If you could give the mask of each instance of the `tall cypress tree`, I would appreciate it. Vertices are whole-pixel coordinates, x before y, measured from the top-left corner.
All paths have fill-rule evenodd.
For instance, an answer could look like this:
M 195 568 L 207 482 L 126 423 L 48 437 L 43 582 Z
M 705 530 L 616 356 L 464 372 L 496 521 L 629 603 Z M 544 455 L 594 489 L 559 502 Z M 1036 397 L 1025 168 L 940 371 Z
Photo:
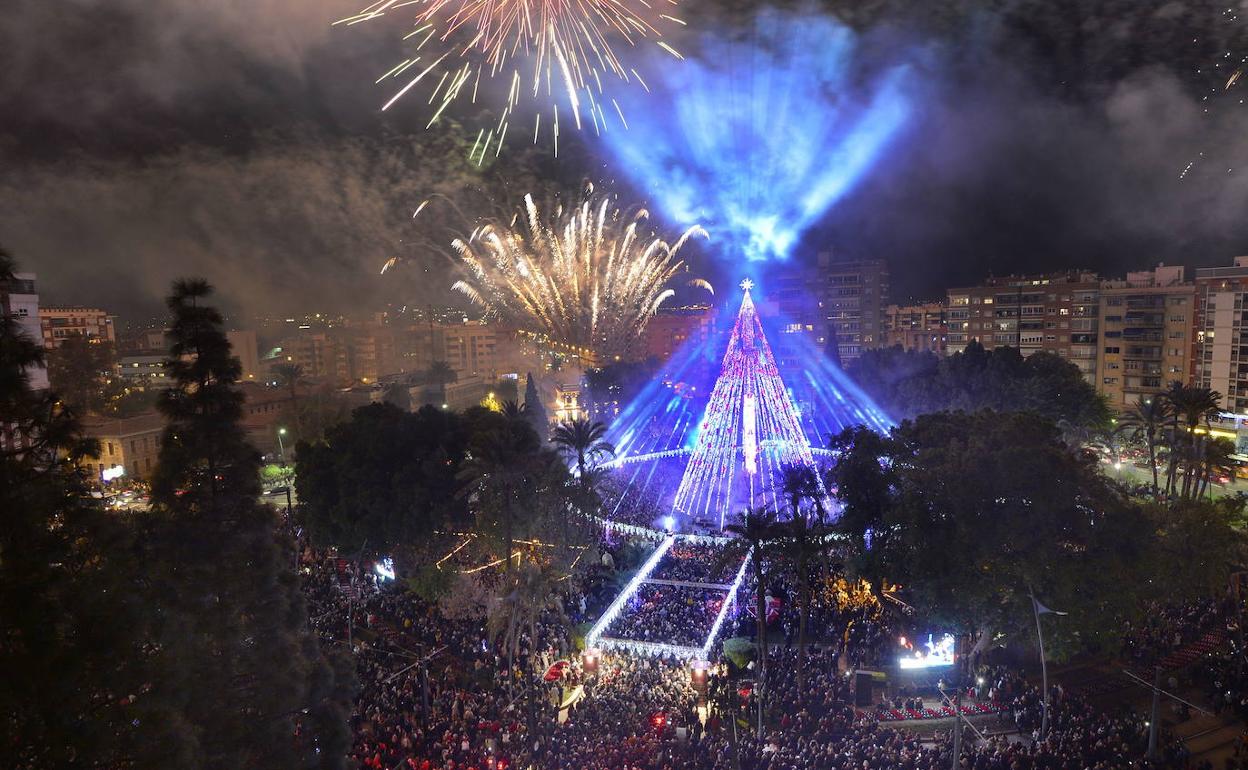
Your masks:
M 533 376 L 531 372 L 527 374 L 525 389 L 524 406 L 527 417 L 540 439 L 544 441 L 548 438 L 550 431 L 549 420 L 540 396 Z
M 350 742 L 346 721 L 352 690 L 348 666 L 331 664 L 311 632 L 297 579 L 289 567 L 293 553 L 281 536 L 275 512 L 258 503 L 260 456 L 248 443 L 241 424 L 243 398 L 236 386 L 240 376 L 240 363 L 232 356 L 219 311 L 205 303 L 213 291 L 203 280 L 176 281 L 171 298 L 170 356 L 165 365 L 172 384 L 158 404 L 168 420 L 152 493 L 154 519 L 149 560 L 159 568 L 149 583 L 152 604 L 160 609 L 152 640 L 157 673 L 150 701 L 160 706 L 157 743 L 139 748 L 148 757 L 187 767 L 341 767 Z

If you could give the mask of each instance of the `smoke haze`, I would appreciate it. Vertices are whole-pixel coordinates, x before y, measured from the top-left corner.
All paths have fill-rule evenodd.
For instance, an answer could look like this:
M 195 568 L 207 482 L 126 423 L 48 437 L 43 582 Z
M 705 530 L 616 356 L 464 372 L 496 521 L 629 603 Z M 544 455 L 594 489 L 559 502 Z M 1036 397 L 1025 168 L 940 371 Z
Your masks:
M 403 19 L 331 29 L 329 22 L 358 11 L 356 0 L 268 0 L 216 2 L 115 0 L 18 1 L 0 20 L 0 243 L 39 277 L 49 301 L 99 304 L 125 316 L 152 312 L 176 275 L 204 274 L 237 311 L 357 310 L 379 301 L 440 301 L 452 280 L 446 257 L 428 245 L 444 225 L 462 226 L 449 206 L 434 206 L 414 224 L 410 212 L 432 192 L 453 197 L 467 213 L 510 205 L 539 180 L 566 187 L 583 176 L 603 182 L 627 178 L 591 134 L 569 139 L 558 163 L 514 144 L 483 170 L 463 162 L 482 117 L 467 109 L 441 131 L 423 132 L 428 109 L 417 99 L 380 113 L 388 93 L 372 83 L 399 59 Z M 823 249 L 890 260 L 895 298 L 938 296 L 946 286 L 979 280 L 984 274 L 1078 266 L 1113 274 L 1152 263 L 1222 264 L 1248 249 L 1244 84 L 1222 87 L 1248 49 L 1245 24 L 1211 3 L 1140 0 L 951 1 L 938 3 L 846 2 L 819 6 L 856 31 L 860 56 L 886 63 L 902 50 L 926 53 L 909 77 L 913 111 L 907 128 L 793 249 L 797 260 Z M 694 34 L 753 35 L 753 4 L 699 3 L 683 12 Z M 376 275 L 390 256 L 402 256 L 401 270 Z

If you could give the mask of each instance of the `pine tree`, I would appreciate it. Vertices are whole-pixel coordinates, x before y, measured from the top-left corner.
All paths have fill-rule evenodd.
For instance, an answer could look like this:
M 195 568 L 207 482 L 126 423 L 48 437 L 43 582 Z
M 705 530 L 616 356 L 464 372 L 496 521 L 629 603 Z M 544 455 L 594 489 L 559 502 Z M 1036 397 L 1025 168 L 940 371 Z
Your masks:
M 152 483 L 152 502 L 187 512 L 226 512 L 259 495 L 260 455 L 248 445 L 241 425 L 243 396 L 236 386 L 241 375 L 241 363 L 230 355 L 230 344 L 222 330 L 223 319 L 215 307 L 201 304 L 213 289 L 203 280 L 176 281 L 173 295 L 166 301 L 173 315 L 169 336 L 171 356 L 164 362 L 168 377 L 174 384 L 162 394 L 158 405 L 168 422 L 162 439 L 161 460 Z
M 333 666 L 310 631 L 299 583 L 290 569 L 290 546 L 279 538 L 276 514 L 258 503 L 260 455 L 248 443 L 241 424 L 243 399 L 237 387 L 241 366 L 231 355 L 218 310 L 204 303 L 212 289 L 202 281 L 178 281 L 169 300 L 171 355 L 165 365 L 173 384 L 162 396 L 159 407 L 168 420 L 152 494 L 155 518 L 147 562 L 159 567 L 150 584 L 152 605 L 160 610 L 153 637 L 156 675 L 150 701 L 159 705 L 158 741 L 139 747 L 148 758 L 162 758 L 173 766 L 218 767 L 331 767 L 343 764 L 349 741 L 345 721 L 352 688 L 343 681 L 345 666 Z
M 133 640 L 142 624 L 133 611 L 130 548 L 125 526 L 88 496 L 75 462 L 98 451 L 96 443 L 83 438 L 77 418 L 54 394 L 31 387 L 31 371 L 43 363 L 42 344 L 26 335 L 7 308 L 0 315 L 0 423 L 11 440 L 0 446 L 0 617 L 0 763 L 6 766 L 55 767 L 122 766 L 132 718 L 120 695 L 140 689 L 143 678 L 134 674 Z M 0 250 L 0 290 L 15 279 L 13 260 Z
M 532 372 L 527 374 L 525 390 L 524 403 L 527 418 L 540 438 L 544 441 L 548 436 L 550 432 L 549 420 L 540 396 Z

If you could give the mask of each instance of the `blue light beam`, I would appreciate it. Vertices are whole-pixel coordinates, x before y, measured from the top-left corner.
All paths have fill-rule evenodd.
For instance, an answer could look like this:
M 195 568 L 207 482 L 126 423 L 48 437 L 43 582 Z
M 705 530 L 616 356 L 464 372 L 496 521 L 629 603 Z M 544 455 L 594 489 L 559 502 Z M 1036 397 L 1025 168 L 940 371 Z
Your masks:
M 629 130 L 605 132 L 603 139 L 624 170 L 673 222 L 701 222 L 731 259 L 743 254 L 750 261 L 786 260 L 804 232 L 855 186 L 905 124 L 913 109 L 905 86 L 911 65 L 901 63 L 866 75 L 854 66 L 858 42 L 853 32 L 827 18 L 760 11 L 753 35 L 743 40 L 707 39 L 698 58 L 663 68 L 661 81 L 652 85 L 653 94 L 629 97 Z

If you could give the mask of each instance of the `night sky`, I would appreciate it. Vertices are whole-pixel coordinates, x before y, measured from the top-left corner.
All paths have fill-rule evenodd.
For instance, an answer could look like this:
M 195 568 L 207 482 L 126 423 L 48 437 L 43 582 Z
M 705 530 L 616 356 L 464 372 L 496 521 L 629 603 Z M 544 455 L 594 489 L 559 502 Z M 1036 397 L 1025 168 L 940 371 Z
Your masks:
M 155 312 L 171 278 L 189 273 L 207 276 L 235 312 L 361 311 L 383 302 L 443 301 L 453 277 L 446 257 L 422 245 L 457 225 L 448 207 L 413 224 L 410 211 L 431 192 L 445 193 L 469 213 L 508 208 L 527 190 L 573 189 L 582 177 L 615 186 L 627 199 L 644 199 L 592 134 L 566 134 L 559 161 L 516 143 L 479 171 L 466 164 L 464 151 L 487 116 L 468 108 L 427 133 L 430 108 L 417 98 L 379 112 L 390 92 L 372 82 L 402 58 L 399 38 L 410 28 L 404 18 L 331 29 L 329 22 L 357 11 L 357 0 L 15 0 L 0 19 L 0 243 L 39 276 L 46 301 L 100 304 L 127 318 Z M 1248 122 L 1246 82 L 1223 88 L 1248 50 L 1248 21 L 1224 3 L 1145 0 L 847 1 L 788 6 L 788 13 L 825 15 L 855 30 L 864 71 L 906 60 L 915 108 L 905 127 L 854 187 L 807 234 L 792 258 L 807 259 L 820 249 L 890 261 L 895 300 L 932 297 L 987 275 L 1081 266 L 1113 275 L 1158 262 L 1219 265 L 1248 250 Z M 699 35 L 751 37 L 754 3 L 681 3 L 689 28 L 675 43 L 696 59 Z M 694 255 L 700 272 L 720 280 L 735 273 L 731 255 L 715 254 L 713 245 Z M 381 277 L 380 265 L 397 254 L 406 260 Z M 671 232 L 690 222 L 662 222 Z

